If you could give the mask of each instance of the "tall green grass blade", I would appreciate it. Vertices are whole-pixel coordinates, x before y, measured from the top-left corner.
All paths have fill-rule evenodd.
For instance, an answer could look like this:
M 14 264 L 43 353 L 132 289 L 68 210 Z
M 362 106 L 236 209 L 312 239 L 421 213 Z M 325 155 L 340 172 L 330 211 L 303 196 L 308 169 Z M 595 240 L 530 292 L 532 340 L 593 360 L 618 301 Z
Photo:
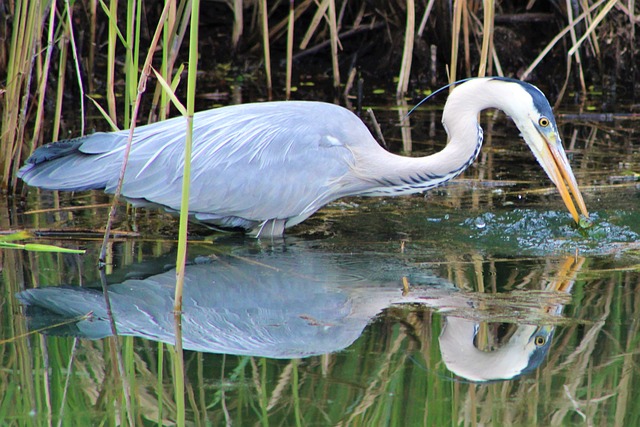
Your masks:
M 146 88 L 147 80 L 151 72 L 151 65 L 156 46 L 157 46 L 167 14 L 169 9 L 167 4 L 166 4 L 159 19 L 153 38 L 150 44 L 138 86 L 138 90 L 130 127 L 127 142 L 123 154 L 123 161 L 114 193 L 111 207 L 100 252 L 99 261 L 104 264 L 107 251 L 108 241 L 110 234 L 112 225 L 116 215 L 116 207 L 119 201 L 127 165 L 137 118 L 141 102 L 142 95 Z
M 156 421 L 158 426 L 163 426 L 164 404 L 164 343 L 158 341 L 157 348 L 157 360 L 156 383 L 156 400 L 158 405 L 157 409 L 158 416 Z
M 28 239 L 33 237 L 33 235 L 26 231 L 20 231 L 18 232 L 0 236 L 0 242 L 10 242 L 12 241 Z
M 180 114 L 187 118 L 188 115 L 187 108 L 185 107 L 175 94 L 174 90 L 170 84 L 163 78 L 161 74 L 154 69 L 152 69 L 158 81 L 161 85 L 164 90 L 163 91 L 169 98 L 175 107 L 179 110 Z
M 127 42 L 124 36 L 119 29 L 117 25 L 118 22 L 117 17 L 117 9 L 113 9 L 113 4 L 109 5 L 109 6 L 104 3 L 104 0 L 100 0 L 99 3 L 103 11 L 107 16 L 108 21 L 109 25 L 109 29 L 113 31 L 113 33 L 120 41 L 123 46 L 127 46 Z M 109 44 L 111 44 L 111 38 L 109 38 Z
M 118 0 L 110 0 L 108 9 L 102 0 L 100 2 L 108 18 L 108 22 L 107 57 L 106 61 L 107 65 L 105 86 L 106 84 L 106 95 L 109 115 L 113 123 L 117 123 L 117 108 L 115 91 L 115 87 L 116 71 L 115 73 L 117 39 L 120 39 L 121 43 L 126 47 L 126 41 L 124 37 L 118 29 L 118 17 L 117 13 L 118 7 Z M 127 123 L 124 127 L 128 127 Z
M 82 75 L 80 69 L 80 58 L 79 58 L 75 40 L 72 13 L 73 10 L 70 5 L 69 0 L 65 0 L 66 15 L 70 42 L 72 54 L 74 60 L 73 63 L 75 68 L 78 86 L 80 107 L 80 124 L 81 128 L 80 132 L 83 136 L 85 132 L 85 113 L 84 86 L 82 80 Z
M 192 142 L 193 138 L 193 117 L 195 113 L 195 95 L 198 64 L 198 37 L 200 4 L 199 0 L 193 0 L 192 5 L 190 22 L 189 61 L 187 89 L 186 132 L 184 151 L 184 161 L 178 243 L 176 265 L 176 285 L 174 303 L 174 312 L 176 320 L 175 342 L 176 356 L 175 382 L 176 416 L 177 423 L 180 427 L 185 424 L 185 412 L 184 365 L 182 347 L 181 316 L 182 310 L 182 298 L 186 261 L 187 240 L 191 171 Z
M 83 254 L 87 251 L 84 250 L 64 248 L 53 245 L 41 244 L 28 243 L 30 244 L 20 244 L 5 242 L 0 241 L 0 248 L 9 249 L 19 249 L 34 252 L 43 252 L 62 253 L 79 254 Z
M 299 378 L 299 372 L 298 368 L 300 363 L 300 359 L 293 359 L 291 362 L 293 366 L 292 372 L 293 371 L 291 387 L 292 387 L 292 396 L 294 411 L 295 422 L 298 427 L 302 426 L 301 404 L 300 400 L 299 389 L 300 385 Z
M 118 131 L 120 130 L 117 125 L 111 118 L 107 112 L 93 97 L 89 96 L 88 97 L 99 111 L 104 119 L 105 119 L 113 131 Z
M 5 86 L 5 90 L 1 97 L 4 102 L 0 127 L 0 155 L 2 188 L 6 189 L 10 184 L 13 189 L 17 181 L 15 175 L 20 165 L 22 156 L 22 148 L 29 109 L 31 82 L 34 71 L 34 61 L 37 56 L 36 48 L 40 43 L 38 37 L 40 33 L 44 7 L 39 1 L 23 2 L 19 0 L 15 6 L 11 31 L 11 41 L 8 47 L 9 54 L 6 72 L 2 79 Z
M 42 136 L 45 111 L 45 97 L 51 65 L 51 59 L 54 49 L 54 36 L 56 11 L 54 7 L 50 8 L 47 30 L 47 44 L 44 65 L 43 65 L 37 92 L 38 94 L 38 101 L 36 111 L 36 116 L 32 138 L 30 142 L 27 155 L 30 155 L 34 150 L 38 141 Z

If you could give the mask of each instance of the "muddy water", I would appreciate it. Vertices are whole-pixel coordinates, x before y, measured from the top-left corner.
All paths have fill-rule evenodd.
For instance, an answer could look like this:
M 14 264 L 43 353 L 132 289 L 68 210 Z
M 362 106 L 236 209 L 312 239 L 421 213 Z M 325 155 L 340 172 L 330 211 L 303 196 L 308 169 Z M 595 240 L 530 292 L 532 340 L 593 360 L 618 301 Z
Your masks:
M 640 424 L 638 359 L 640 306 L 640 193 L 636 174 L 640 172 L 639 121 L 584 122 L 560 119 L 561 131 L 595 226 L 585 231 L 575 228 L 561 201 L 510 122 L 498 114 L 483 117 L 486 143 L 478 162 L 454 183 L 421 196 L 387 199 L 349 199 L 336 202 L 291 231 L 284 240 L 258 241 L 228 234 L 210 234 L 196 226 L 192 230 L 183 323 L 187 387 L 186 420 L 195 425 L 443 425 L 447 424 L 526 425 Z M 174 338 L 172 307 L 176 221 L 162 212 L 120 208 L 116 236 L 110 246 L 106 278 L 114 322 L 120 336 L 116 342 L 95 266 L 109 199 L 97 193 L 62 194 L 58 203 L 50 193 L 30 191 L 25 202 L 5 201 L 2 229 L 38 231 L 36 242 L 88 250 L 85 255 L 2 250 L 0 419 L 20 425 L 44 425 L 62 418 L 65 425 L 120 424 L 128 404 L 136 425 L 171 424 L 176 417 L 172 345 Z M 410 127 L 397 125 L 402 108 L 375 108 L 389 148 L 419 155 L 441 149 L 444 139 L 436 110 L 412 115 Z M 130 392 L 127 404 L 115 352 L 121 350 L 121 362 Z M 57 203 L 69 210 L 50 210 Z

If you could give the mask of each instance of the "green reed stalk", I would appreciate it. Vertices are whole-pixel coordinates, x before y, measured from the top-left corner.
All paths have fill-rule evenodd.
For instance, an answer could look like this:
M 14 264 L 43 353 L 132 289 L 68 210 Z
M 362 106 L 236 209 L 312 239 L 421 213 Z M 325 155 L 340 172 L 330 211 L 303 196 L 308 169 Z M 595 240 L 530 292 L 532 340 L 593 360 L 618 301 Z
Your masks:
M 265 427 L 269 426 L 269 419 L 268 408 L 269 400 L 268 402 L 267 382 L 268 384 L 267 375 L 267 362 L 266 358 L 260 358 L 260 380 L 258 383 L 259 387 L 258 392 L 258 404 L 260 408 L 260 417 L 261 425 Z M 254 375 L 257 375 L 257 373 L 254 369 Z
M 90 23 L 89 21 L 89 29 L 87 61 L 87 84 L 89 93 L 94 93 L 95 89 L 94 83 L 95 79 L 94 71 L 95 61 L 95 51 L 97 44 L 96 36 L 97 24 L 97 1 L 91 1 L 88 6 Z
M 164 389 L 163 385 L 164 377 L 164 343 L 159 341 L 157 344 L 157 361 L 156 384 L 156 390 L 157 408 L 158 414 L 157 423 L 158 427 L 163 425 L 163 415 Z
M 117 185 L 115 189 L 102 244 L 99 257 L 100 262 L 104 263 L 106 255 L 109 237 L 111 229 L 116 213 L 116 207 L 119 200 L 132 142 L 133 136 L 142 96 L 146 89 L 147 80 L 151 72 L 151 64 L 155 50 L 159 40 L 169 8 L 166 3 L 158 23 L 147 54 L 138 86 L 138 90 L 130 125 L 128 138 L 123 155 L 123 162 L 120 171 Z
M 174 390 L 174 396 L 176 408 L 175 421 L 177 426 L 185 426 L 185 380 L 184 357 L 182 346 L 182 318 L 181 313 L 176 311 L 174 315 L 175 346 L 171 350 L 173 366 Z
M 107 110 L 112 121 L 112 122 L 117 123 L 117 108 L 115 92 L 115 67 L 116 63 L 115 59 L 116 53 L 117 39 L 119 32 L 117 25 L 117 14 L 118 0 L 111 0 L 108 9 L 101 3 L 107 14 L 109 22 L 108 38 L 107 43 L 108 48 L 106 61 L 107 65 L 106 76 L 106 84 Z M 126 123 L 125 127 L 129 125 Z
M 0 348 L 0 368 L 2 372 L 0 380 L 0 420 L 11 420 L 14 411 L 35 411 L 44 413 L 46 409 L 41 400 L 36 399 L 39 390 L 35 373 L 43 372 L 34 356 L 38 351 L 38 346 L 33 346 L 29 338 L 29 331 L 25 322 L 11 317 L 12 313 L 19 313 L 20 309 L 13 295 L 23 289 L 28 270 L 20 268 L 24 265 L 25 255 L 17 251 L 3 251 L 0 255 L 0 260 L 3 266 L 11 266 L 11 268 L 3 268 L 0 274 L 1 285 L 0 290 L 0 298 L 3 302 L 3 308 L 0 312 L 4 332 L 14 337 L 9 345 L 4 339 Z M 42 258 L 51 258 L 49 255 Z
M 302 416 L 300 410 L 301 405 L 299 393 L 300 384 L 299 377 L 299 370 L 298 370 L 300 359 L 293 359 L 291 362 L 293 366 L 292 373 L 293 373 L 291 387 L 292 385 L 292 396 L 296 426 L 302 426 Z
M 174 301 L 174 308 L 176 323 L 175 345 L 176 359 L 174 375 L 175 379 L 176 421 L 179 426 L 185 424 L 185 411 L 184 364 L 182 348 L 181 316 L 187 247 L 187 239 L 189 208 L 189 201 L 191 177 L 191 164 L 193 133 L 193 119 L 195 112 L 195 102 L 198 56 L 199 0 L 193 0 L 191 14 L 190 25 L 189 62 L 187 90 L 187 98 L 186 133 L 184 155 L 184 162 L 181 205 L 179 224 L 179 232 L 176 267 L 176 285 Z
M 124 120 L 124 126 L 128 127 L 130 124 L 132 109 L 137 95 L 138 83 L 138 73 L 140 41 L 140 30 L 142 1 L 135 1 L 128 1 L 126 26 L 125 63 Z
M 200 409 L 198 411 L 200 415 L 199 423 L 200 422 L 202 426 L 207 424 L 207 413 L 208 405 L 207 395 L 208 391 L 206 387 L 209 377 L 204 371 L 204 355 L 202 352 L 198 352 L 196 356 L 197 360 L 197 382 L 195 385 L 198 396 L 197 404 L 198 404 Z M 194 400 L 195 402 L 195 395 Z
M 124 399 L 124 406 L 121 411 L 126 417 L 130 426 L 134 426 L 133 417 L 132 403 L 131 396 L 132 398 L 131 386 L 125 365 L 122 347 L 118 335 L 116 320 L 113 315 L 110 298 L 107 288 L 107 281 L 106 276 L 108 273 L 105 268 L 99 270 L 100 279 L 102 286 L 102 291 L 111 331 L 111 337 L 109 337 L 109 342 L 112 347 L 111 355 L 114 355 L 116 360 L 117 374 L 116 378 L 122 389 L 121 395 Z M 127 337 L 128 341 L 133 338 Z M 113 265 L 111 263 L 106 265 Z
M 67 66 L 68 50 L 68 35 L 69 27 L 62 21 L 61 23 L 64 33 L 59 43 L 58 51 L 60 51 L 58 61 L 59 66 L 58 70 L 55 107 L 54 112 L 54 119 L 52 133 L 50 140 L 54 142 L 59 140 L 60 126 L 60 120 L 62 116 L 62 106 L 65 87 L 65 78 Z
M 54 7 L 50 7 L 49 14 L 47 40 L 47 45 L 44 63 L 40 75 L 40 79 L 37 90 L 38 94 L 38 99 L 36 111 L 36 117 L 31 141 L 28 150 L 28 156 L 32 153 L 38 141 L 42 136 L 45 105 L 44 105 L 46 89 L 47 87 L 51 61 L 54 46 L 55 22 L 56 11 Z
M 73 368 L 78 340 L 77 338 L 73 338 L 71 350 L 69 354 L 69 358 L 65 374 L 65 378 L 63 390 L 58 413 L 59 426 L 64 418 L 64 410 L 67 405 L 67 399 L 69 387 L 70 379 L 73 372 Z
M 187 29 L 191 12 L 191 3 L 187 0 L 183 0 L 176 9 L 175 1 L 170 0 L 169 11 L 163 33 L 163 44 L 165 48 L 162 53 L 163 61 L 161 67 L 161 75 L 165 82 L 170 82 L 171 92 L 174 92 L 180 80 L 180 76 L 184 65 L 181 65 L 178 70 L 174 72 L 173 70 L 179 49 Z M 149 115 L 149 122 L 155 121 L 157 118 L 164 119 L 169 115 L 171 103 L 167 92 L 159 80 L 154 92 L 152 104 Z M 175 75 L 172 80 L 171 75 Z
M 195 0 L 192 4 L 190 32 L 189 63 L 187 89 L 187 104 L 186 125 L 187 123 L 184 157 L 185 160 L 183 174 L 181 205 L 179 227 L 179 236 L 176 273 L 177 279 L 174 306 L 175 311 L 179 314 L 182 310 L 182 290 L 184 282 L 184 278 L 186 259 L 187 236 L 189 207 L 189 200 L 191 173 L 191 162 L 193 131 L 193 118 L 195 111 L 195 100 L 198 57 L 198 33 L 199 11 L 199 0 Z
M 172 69 L 170 59 L 170 47 L 175 29 L 176 19 L 175 1 L 169 1 L 170 5 L 170 10 L 163 28 L 163 42 L 161 72 L 162 77 L 166 81 L 171 81 Z M 154 94 L 154 106 L 152 109 L 152 114 L 155 109 L 155 105 L 157 102 L 157 96 L 159 93 L 161 106 L 158 112 L 158 116 L 160 120 L 166 119 L 168 111 L 165 107 L 169 103 L 169 99 L 165 91 L 159 87 Z
M 42 365 L 34 368 L 32 372 L 41 372 L 41 376 L 37 374 L 37 380 L 42 384 L 37 389 L 37 391 L 40 396 L 35 399 L 39 404 L 42 415 L 41 419 L 46 415 L 48 425 L 51 425 L 53 416 L 51 398 L 50 374 L 49 373 L 50 368 L 48 356 L 47 338 L 43 335 L 40 335 L 38 341 L 38 345 L 34 347 L 38 351 L 34 352 L 29 350 L 28 354 L 36 356 L 39 350 Z M 33 364 L 37 366 L 37 362 Z M 34 360 L 38 360 L 35 357 Z
M 81 120 L 81 135 L 84 135 L 85 127 L 85 115 L 84 92 L 84 88 L 82 80 L 82 76 L 80 70 L 80 60 L 78 56 L 73 28 L 73 22 L 72 18 L 73 10 L 69 4 L 69 0 L 65 0 L 65 7 L 67 11 L 67 20 L 69 39 L 74 60 L 74 64 L 77 78 L 80 102 Z
M 15 173 L 20 165 L 21 147 L 24 134 L 31 82 L 34 58 L 36 58 L 36 45 L 41 30 L 43 5 L 39 0 L 30 2 L 16 1 L 15 8 L 6 74 L 6 90 L 3 95 L 4 101 L 4 106 L 2 115 L 0 160 L 2 164 L 2 187 L 7 188 L 10 181 L 15 185 Z
M 130 413 L 129 420 L 135 420 L 137 411 L 141 406 L 139 399 L 136 371 L 135 366 L 135 355 L 134 336 L 127 336 L 122 338 L 123 343 L 121 347 L 122 355 L 122 362 L 124 370 L 123 374 L 127 376 L 126 383 L 125 381 L 126 387 L 124 391 L 127 395 L 129 407 L 127 409 Z

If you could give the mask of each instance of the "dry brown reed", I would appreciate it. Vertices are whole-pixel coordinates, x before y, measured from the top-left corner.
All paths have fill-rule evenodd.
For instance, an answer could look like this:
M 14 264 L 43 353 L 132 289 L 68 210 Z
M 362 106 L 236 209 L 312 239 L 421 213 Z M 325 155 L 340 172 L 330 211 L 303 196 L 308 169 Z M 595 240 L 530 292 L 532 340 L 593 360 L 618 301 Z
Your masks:
M 397 98 L 403 97 L 407 92 L 409 84 L 412 60 L 413 58 L 413 53 L 415 29 L 415 5 L 413 0 L 407 0 L 407 15 L 406 22 L 405 39 L 401 65 L 396 93 Z

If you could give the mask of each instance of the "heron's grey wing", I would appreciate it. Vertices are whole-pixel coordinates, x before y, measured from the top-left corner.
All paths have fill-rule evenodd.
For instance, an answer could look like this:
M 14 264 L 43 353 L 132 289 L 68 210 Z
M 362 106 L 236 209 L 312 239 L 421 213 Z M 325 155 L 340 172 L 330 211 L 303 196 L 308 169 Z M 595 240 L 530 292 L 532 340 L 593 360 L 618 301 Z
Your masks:
M 353 154 L 346 146 L 350 138 L 371 136 L 360 120 L 349 111 L 331 104 L 303 102 L 276 102 L 270 103 L 241 105 L 198 113 L 194 119 L 194 136 L 190 211 L 205 220 L 228 217 L 242 218 L 253 221 L 299 217 L 306 218 L 321 206 L 342 195 L 341 180 L 349 171 L 354 161 Z M 183 154 L 184 124 L 177 121 L 168 121 L 161 125 L 142 127 L 136 133 L 136 140 L 122 193 L 128 198 L 141 198 L 178 210 L 180 205 Z
M 47 189 L 67 191 L 77 191 L 95 189 L 104 189 L 109 181 L 118 179 L 122 156 L 122 151 L 127 140 L 128 132 L 114 132 L 108 133 L 98 132 L 91 135 L 78 138 L 51 143 L 37 149 L 18 172 L 18 176 L 31 186 Z
M 352 173 L 355 162 L 354 149 L 375 159 L 375 150 L 381 150 L 364 125 L 353 113 L 337 105 L 315 102 L 273 102 L 233 106 L 197 113 L 194 118 L 194 132 L 190 210 L 198 219 L 223 225 L 251 228 L 270 219 L 289 226 L 303 220 L 325 204 L 340 197 L 362 191 L 367 184 L 360 174 Z M 38 149 L 18 174 L 30 185 L 48 189 L 67 190 L 103 189 L 107 192 L 115 192 L 129 131 L 98 133 L 85 137 L 53 144 Z M 180 205 L 186 121 L 180 117 L 136 128 L 134 136 L 122 193 L 127 198 L 147 201 L 164 206 L 171 210 L 178 210 Z
M 265 268 L 263 263 L 239 263 L 231 259 L 222 263 L 186 266 L 183 329 L 183 345 L 185 349 L 200 351 L 281 358 L 304 357 L 343 349 L 349 345 L 361 334 L 369 319 L 353 316 L 349 295 L 340 289 L 331 265 L 319 265 L 330 278 L 326 282 L 322 275 L 310 284 L 308 274 L 291 275 L 291 269 L 314 271 L 316 265 L 299 262 L 286 268 Z M 108 287 L 111 305 L 119 334 L 137 336 L 169 343 L 175 342 L 172 308 L 176 272 L 172 270 L 142 280 L 132 279 Z M 73 287 L 45 287 L 26 290 L 16 295 L 23 304 L 30 307 L 28 311 L 33 325 L 39 326 L 37 314 L 43 315 L 42 310 L 49 312 L 47 320 L 51 323 L 68 323 L 69 318 L 75 318 L 78 336 L 96 339 L 111 335 L 109 316 L 101 292 L 92 289 Z M 92 315 L 80 319 L 88 313 Z

